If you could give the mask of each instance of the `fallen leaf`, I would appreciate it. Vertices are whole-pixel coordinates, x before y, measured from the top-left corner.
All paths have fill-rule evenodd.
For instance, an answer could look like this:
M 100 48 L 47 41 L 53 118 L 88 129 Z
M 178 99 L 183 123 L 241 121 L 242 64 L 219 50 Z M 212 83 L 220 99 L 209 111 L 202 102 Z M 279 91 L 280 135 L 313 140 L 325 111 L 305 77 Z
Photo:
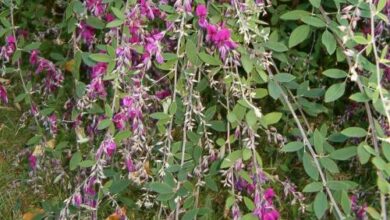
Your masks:
M 71 72 L 72 72 L 74 67 L 75 62 L 73 59 L 65 63 L 65 70 Z
M 42 213 L 44 212 L 43 209 L 34 209 L 34 210 L 24 213 L 22 217 L 23 220 L 33 220 L 37 215 Z
M 124 219 L 124 218 L 126 215 L 126 210 L 124 207 L 122 208 L 119 210 L 118 210 L 112 214 L 108 217 L 107 216 L 106 220 L 119 220 Z

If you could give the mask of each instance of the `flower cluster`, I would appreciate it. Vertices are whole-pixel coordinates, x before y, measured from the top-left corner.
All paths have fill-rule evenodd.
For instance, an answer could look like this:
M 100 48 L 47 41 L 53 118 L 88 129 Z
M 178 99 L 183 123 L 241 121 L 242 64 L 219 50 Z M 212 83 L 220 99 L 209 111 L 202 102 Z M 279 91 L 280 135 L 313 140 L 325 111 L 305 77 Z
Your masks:
M 253 213 L 257 217 L 262 220 L 277 220 L 281 217 L 279 213 L 273 204 L 273 200 L 275 196 L 275 193 L 272 188 L 267 188 L 264 192 L 261 197 L 261 194 L 257 188 L 256 190 L 254 200 L 255 205 L 255 209 Z
M 55 64 L 48 60 L 44 58 L 39 56 L 39 52 L 35 50 L 31 52 L 30 59 L 30 63 L 36 67 L 35 74 L 37 75 L 41 73 L 45 73 L 44 87 L 44 91 L 48 94 L 54 92 L 57 88 L 61 87 L 62 84 L 64 80 L 64 76 L 61 70 L 56 67 Z
M 222 60 L 225 60 L 229 52 L 237 47 L 237 45 L 231 38 L 231 33 L 229 29 L 224 26 L 226 25 L 222 24 L 216 25 L 208 23 L 207 18 L 206 20 L 207 14 L 207 8 L 203 5 L 198 5 L 196 9 L 196 14 L 199 18 L 198 22 L 199 26 L 206 30 L 206 41 L 211 43 L 212 44 L 218 49 L 220 56 Z
M 8 102 L 7 90 L 6 89 L 4 85 L 0 83 L 0 101 L 1 99 L 2 103 L 7 104 Z
M 5 62 L 9 62 L 10 58 L 14 53 L 16 49 L 16 41 L 15 37 L 11 35 L 6 38 L 6 45 L 0 47 L 0 59 L 4 60 Z

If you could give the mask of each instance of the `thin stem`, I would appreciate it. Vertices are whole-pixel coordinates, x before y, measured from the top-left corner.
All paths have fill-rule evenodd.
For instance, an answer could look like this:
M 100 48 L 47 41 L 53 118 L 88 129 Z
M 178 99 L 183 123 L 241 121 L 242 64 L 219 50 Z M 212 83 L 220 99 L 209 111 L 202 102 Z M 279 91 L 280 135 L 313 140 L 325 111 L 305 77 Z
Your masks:
M 298 128 L 303 139 L 304 144 L 306 145 L 310 153 L 313 158 L 314 163 L 318 171 L 323 185 L 332 205 L 335 209 L 336 213 L 340 220 L 341 219 L 345 219 L 344 215 L 343 214 L 338 206 L 336 201 L 331 191 L 327 185 L 327 181 L 324 173 L 318 160 L 317 155 L 307 136 L 305 131 L 297 115 L 296 114 L 294 109 L 286 94 L 278 82 L 275 82 L 279 88 L 281 92 L 281 95 L 283 99 L 290 111 Z M 267 70 L 270 75 L 273 76 L 272 71 L 268 66 Z M 275 64 L 272 65 L 276 66 Z
M 33 107 L 32 102 L 32 98 L 30 93 L 28 90 L 22 74 L 20 61 L 18 58 L 17 63 L 17 71 L 21 80 L 24 91 L 28 96 L 29 100 L 30 108 L 31 110 Z M 12 30 L 12 34 L 15 40 L 15 44 L 16 50 L 19 50 L 15 31 L 14 16 L 14 5 L 12 0 L 10 2 L 10 13 Z M 34 114 L 33 113 L 33 117 L 39 131 L 39 132 L 46 143 L 46 139 L 45 137 L 42 129 L 39 123 L 39 121 L 36 115 Z
M 369 122 L 369 125 L 371 129 L 371 134 L 372 140 L 374 147 L 375 152 L 379 155 L 380 153 L 379 147 L 375 126 L 373 115 L 368 101 L 365 101 L 364 104 Z M 386 198 L 385 196 L 381 191 L 380 196 L 380 200 L 382 212 L 382 216 L 386 216 Z M 321 6 L 319 9 L 321 13 L 325 19 L 328 25 L 331 21 L 324 9 Z M 362 83 L 359 76 L 358 76 L 356 80 L 357 85 L 361 93 L 365 93 Z M 345 51 L 345 47 L 341 39 L 336 35 L 334 35 L 339 46 Z M 350 70 L 352 70 L 354 67 L 353 63 L 350 57 L 346 55 L 346 59 Z M 382 171 L 378 170 L 377 171 L 377 175 L 383 179 L 383 175 Z

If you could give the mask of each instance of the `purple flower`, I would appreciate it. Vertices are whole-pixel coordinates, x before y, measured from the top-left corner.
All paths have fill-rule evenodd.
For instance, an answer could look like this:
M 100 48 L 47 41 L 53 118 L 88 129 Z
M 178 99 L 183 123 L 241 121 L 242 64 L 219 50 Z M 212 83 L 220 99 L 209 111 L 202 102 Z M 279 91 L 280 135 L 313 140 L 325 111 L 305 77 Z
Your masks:
M 87 87 L 87 94 L 89 98 L 94 99 L 98 98 L 103 99 L 107 96 L 107 92 L 106 92 L 102 78 L 98 77 L 96 79 L 95 77 Z
M 91 76 L 92 79 L 99 77 L 105 74 L 107 69 L 107 63 L 100 62 L 98 63 L 92 67 L 92 71 Z
M 151 36 L 146 37 L 146 42 L 144 57 L 144 62 L 148 67 L 150 64 L 150 60 L 153 55 L 156 57 L 156 61 L 159 63 L 163 63 L 164 60 L 161 53 L 161 47 L 160 42 L 163 38 L 164 37 L 164 33 L 163 32 L 159 32 L 157 33 L 149 35 Z
M 253 212 L 253 214 L 262 220 L 277 220 L 281 217 L 279 213 L 274 206 L 272 201 L 275 195 L 275 194 L 272 188 L 270 188 L 266 190 L 262 196 L 260 195 L 259 190 L 256 189 L 254 198 L 255 208 Z
M 35 170 L 36 168 L 37 162 L 37 158 L 32 154 L 30 154 L 30 156 L 28 158 L 29 165 L 32 170 Z
M 11 35 L 6 38 L 6 45 L 1 47 L 0 50 L 0 58 L 5 60 L 5 62 L 8 62 L 13 53 L 15 52 L 16 48 L 16 39 Z
M 128 172 L 132 172 L 136 171 L 136 169 L 132 159 L 130 155 L 128 155 L 125 160 L 125 164 L 128 171 Z
M 122 105 L 126 107 L 132 107 L 134 100 L 132 97 L 126 96 L 128 97 L 124 97 L 122 100 Z
M 8 99 L 7 92 L 4 86 L 0 83 L 0 100 L 5 104 L 9 103 L 8 102 Z
M 37 66 L 35 73 L 38 74 L 46 71 L 46 75 L 44 83 L 45 88 L 45 92 L 48 93 L 54 92 L 55 90 L 61 86 L 64 79 L 64 77 L 61 71 L 62 70 L 57 69 L 55 65 L 50 61 L 44 58 L 38 56 L 38 52 L 35 51 L 34 50 L 30 56 L 30 61 L 32 64 Z
M 82 202 L 82 196 L 80 192 L 78 192 L 74 194 L 72 198 L 72 204 L 77 207 L 81 207 L 80 206 Z
M 37 50 L 33 50 L 31 53 L 29 60 L 32 65 L 33 65 L 37 64 L 38 60 L 38 56 L 39 52 Z
M 57 122 L 57 116 L 54 114 L 53 114 L 49 116 L 47 120 L 48 126 L 49 124 L 50 133 L 54 136 L 56 135 L 58 131 Z
M 95 34 L 95 30 L 94 29 L 83 22 L 82 21 L 79 25 L 79 29 L 78 32 L 81 38 L 87 45 L 91 45 L 93 42 Z
M 205 18 L 206 16 L 207 18 L 207 9 L 205 5 L 203 4 L 199 4 L 196 9 L 196 16 Z
M 157 91 L 155 94 L 155 95 L 158 99 L 162 100 L 171 95 L 171 92 L 168 90 L 159 90 L 161 91 Z
M 101 156 L 103 152 L 109 157 L 111 157 L 114 153 L 116 149 L 116 144 L 113 138 L 106 138 L 101 144 L 96 154 L 96 158 L 99 159 Z
M 99 16 L 103 15 L 106 9 L 106 4 L 103 3 L 103 0 L 86 0 L 86 6 L 89 11 L 95 16 Z
M 96 177 L 91 177 L 84 186 L 84 193 L 90 196 L 94 196 L 96 193 L 95 189 Z
M 241 217 L 241 215 L 239 207 L 236 203 L 232 206 L 232 214 L 233 220 L 239 220 Z
M 237 44 L 231 39 L 231 31 L 223 26 L 218 26 L 210 24 L 208 24 L 206 28 L 207 32 L 206 39 L 206 41 L 213 43 L 218 49 L 220 56 L 222 60 L 225 60 L 228 52 L 236 48 Z
M 119 112 L 115 114 L 113 118 L 113 121 L 117 129 L 122 130 L 126 129 L 125 128 L 127 119 L 128 119 L 125 113 L 123 112 Z

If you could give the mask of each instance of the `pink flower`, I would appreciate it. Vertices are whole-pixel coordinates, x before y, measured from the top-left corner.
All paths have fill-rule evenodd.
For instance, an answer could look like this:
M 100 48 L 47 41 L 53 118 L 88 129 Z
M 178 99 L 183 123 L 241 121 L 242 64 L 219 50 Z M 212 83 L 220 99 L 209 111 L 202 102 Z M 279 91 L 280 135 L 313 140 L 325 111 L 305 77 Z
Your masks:
M 201 18 L 203 17 L 204 19 L 207 15 L 207 9 L 205 5 L 203 4 L 199 4 L 196 9 L 196 16 L 200 17 Z
M 116 149 L 116 144 L 113 138 L 111 137 L 107 138 L 100 144 L 99 150 L 98 148 L 96 155 L 96 159 L 99 159 L 102 155 L 103 151 L 108 157 L 112 157 Z
M 168 90 L 159 90 L 161 91 L 157 91 L 155 94 L 155 95 L 158 99 L 162 100 L 171 95 L 171 92 Z
M 95 77 L 87 87 L 87 94 L 89 98 L 94 99 L 99 98 L 104 100 L 107 95 L 107 93 L 104 86 L 103 80 L 99 77 L 96 78 Z
M 97 77 L 99 77 L 105 74 L 107 69 L 107 63 L 100 62 L 98 63 L 94 66 L 92 68 L 91 78 L 93 79 Z
M 85 194 L 89 195 L 90 196 L 94 196 L 96 193 L 95 188 L 96 178 L 94 177 L 90 177 L 92 178 L 89 178 L 85 186 L 84 185 L 84 190 Z
M 125 164 L 128 171 L 129 172 L 134 172 L 136 169 L 134 165 L 133 161 L 130 155 L 128 155 L 125 160 Z
M 108 139 L 106 140 L 105 140 L 103 144 L 104 144 L 104 151 L 107 155 L 107 156 L 111 157 L 112 156 L 116 149 L 116 144 L 114 140 L 112 139 Z
M 91 45 L 93 43 L 95 34 L 95 30 L 94 29 L 83 22 L 82 21 L 79 25 L 79 28 L 78 32 L 81 38 L 87 45 Z
M 106 4 L 103 3 L 103 0 L 86 0 L 86 5 L 88 10 L 95 16 L 99 16 L 103 15 L 106 9 Z
M 31 53 L 29 60 L 32 65 L 33 65 L 37 64 L 38 60 L 38 56 L 39 52 L 37 50 L 33 50 Z
M 16 49 L 16 39 L 11 35 L 6 38 L 6 45 L 0 48 L 0 58 L 6 60 L 4 61 L 9 62 L 10 57 L 12 56 Z
M 9 103 L 8 102 L 8 99 L 7 92 L 4 86 L 0 83 L 0 100 L 5 104 Z
M 164 60 L 161 53 L 161 47 L 160 43 L 163 37 L 164 37 L 164 33 L 163 32 L 159 32 L 157 33 L 149 35 L 151 36 L 146 37 L 146 42 L 144 57 L 144 62 L 148 67 L 151 57 L 154 55 L 156 57 L 156 61 L 159 63 L 163 63 Z
M 123 112 L 118 112 L 120 113 L 116 113 L 113 118 L 113 121 L 117 129 L 122 130 L 124 130 L 126 125 L 127 118 L 125 113 Z
M 272 188 L 269 188 L 265 190 L 264 195 L 265 199 L 270 203 L 272 204 L 272 201 L 275 196 L 275 193 Z
M 128 97 L 124 97 L 122 100 L 122 105 L 126 107 L 131 107 L 134 101 L 135 100 L 131 97 L 127 96 Z
M 76 207 L 80 207 L 80 206 L 82 202 L 82 196 L 80 192 L 77 192 L 77 193 L 73 195 L 72 200 L 72 204 Z
M 58 131 L 57 122 L 57 116 L 54 114 L 53 114 L 49 116 L 48 119 L 48 123 L 50 131 L 50 133 L 54 136 L 56 135 Z
M 30 156 L 28 158 L 29 165 L 32 170 L 35 170 L 36 168 L 37 162 L 37 158 L 32 154 L 30 154 Z

